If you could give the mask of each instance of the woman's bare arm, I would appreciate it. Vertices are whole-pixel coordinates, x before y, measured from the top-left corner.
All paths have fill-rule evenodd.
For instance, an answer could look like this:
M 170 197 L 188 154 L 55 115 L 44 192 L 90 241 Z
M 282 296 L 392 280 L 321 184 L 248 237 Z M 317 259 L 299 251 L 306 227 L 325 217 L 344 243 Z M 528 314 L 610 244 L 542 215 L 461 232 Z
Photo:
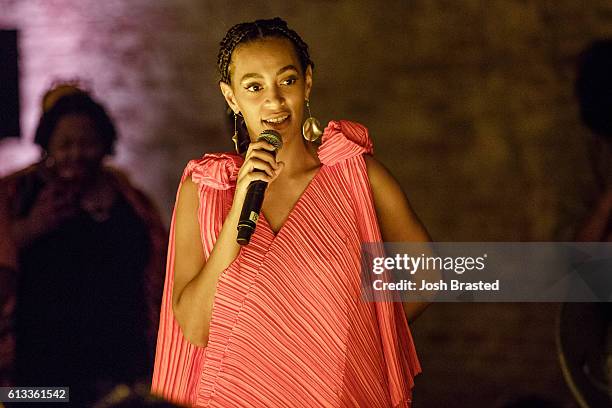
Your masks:
M 240 245 L 236 243 L 238 221 L 248 186 L 253 180 L 263 180 L 271 183 L 280 173 L 283 166 L 276 163 L 274 158 L 269 152 L 275 148 L 266 142 L 252 142 L 246 154 L 245 161 L 239 172 L 233 203 L 229 213 L 226 218 L 209 257 L 205 261 L 198 220 L 199 200 L 198 186 L 188 178 L 181 184 L 176 209 L 174 238 L 175 246 L 174 281 L 172 302 L 174 314 L 185 337 L 192 344 L 203 347 L 207 345 L 213 303 L 218 281 L 224 270 L 228 268 L 240 251 Z
M 606 234 L 607 229 L 611 222 L 612 216 L 612 187 L 602 195 L 595 208 L 579 229 L 574 240 L 585 242 L 600 241 L 604 241 L 607 239 Z
M 366 154 L 365 158 L 378 220 L 383 240 L 387 242 L 430 242 L 431 238 L 422 224 L 416 216 L 398 182 L 384 166 L 371 156 Z M 414 321 L 425 309 L 430 304 L 426 302 L 404 302 L 403 307 L 409 322 Z
M 208 260 L 205 263 L 200 233 L 198 218 L 198 208 L 199 204 L 198 187 L 193 181 L 187 179 L 181 184 L 175 217 L 175 262 L 174 266 L 173 311 L 186 339 L 193 344 L 199 346 L 207 346 L 212 306 L 218 280 L 222 273 L 236 257 L 239 251 L 239 246 L 236 242 L 235 233 L 239 214 L 232 210 L 226 219 Z

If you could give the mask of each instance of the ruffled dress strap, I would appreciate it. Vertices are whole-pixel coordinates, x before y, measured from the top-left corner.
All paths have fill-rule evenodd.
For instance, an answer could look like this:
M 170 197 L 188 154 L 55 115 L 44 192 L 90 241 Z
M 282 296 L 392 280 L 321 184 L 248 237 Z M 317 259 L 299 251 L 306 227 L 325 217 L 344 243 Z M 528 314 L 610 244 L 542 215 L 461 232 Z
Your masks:
M 193 182 L 200 186 L 204 186 L 219 190 L 226 190 L 232 188 L 235 184 L 240 167 L 244 161 L 242 157 L 231 153 L 215 153 L 211 154 L 207 154 L 200 158 L 189 161 L 182 175 L 181 182 L 190 176 Z
M 325 129 L 322 138 L 322 143 L 318 150 L 319 159 L 323 165 L 332 166 L 345 160 L 364 154 L 373 154 L 373 144 L 370 138 L 367 128 L 358 123 L 345 120 L 338 121 L 330 121 L 328 125 Z

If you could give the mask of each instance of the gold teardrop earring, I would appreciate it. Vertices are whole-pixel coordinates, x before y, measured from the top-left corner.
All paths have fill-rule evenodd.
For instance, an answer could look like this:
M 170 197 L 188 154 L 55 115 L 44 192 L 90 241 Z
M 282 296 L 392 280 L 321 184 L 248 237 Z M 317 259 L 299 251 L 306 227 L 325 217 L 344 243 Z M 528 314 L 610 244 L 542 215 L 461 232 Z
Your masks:
M 238 137 L 237 116 L 238 116 L 235 111 L 234 114 L 234 133 L 232 137 L 232 140 L 234 144 L 235 148 L 237 154 L 239 154 Z
M 312 142 L 316 141 L 320 138 L 323 133 L 320 122 L 316 118 L 312 117 L 309 104 L 309 100 L 306 98 L 306 105 L 309 117 L 305 121 L 302 128 L 302 132 L 303 136 L 307 141 Z

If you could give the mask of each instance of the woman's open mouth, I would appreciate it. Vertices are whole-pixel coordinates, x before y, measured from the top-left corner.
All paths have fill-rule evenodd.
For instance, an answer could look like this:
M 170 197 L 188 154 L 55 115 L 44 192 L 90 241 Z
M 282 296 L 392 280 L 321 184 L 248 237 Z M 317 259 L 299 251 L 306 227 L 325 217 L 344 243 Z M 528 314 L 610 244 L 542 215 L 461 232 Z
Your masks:
M 285 115 L 277 116 L 272 118 L 264 119 L 263 122 L 264 124 L 269 125 L 273 127 L 277 127 L 287 122 L 290 116 L 289 114 L 283 114 Z

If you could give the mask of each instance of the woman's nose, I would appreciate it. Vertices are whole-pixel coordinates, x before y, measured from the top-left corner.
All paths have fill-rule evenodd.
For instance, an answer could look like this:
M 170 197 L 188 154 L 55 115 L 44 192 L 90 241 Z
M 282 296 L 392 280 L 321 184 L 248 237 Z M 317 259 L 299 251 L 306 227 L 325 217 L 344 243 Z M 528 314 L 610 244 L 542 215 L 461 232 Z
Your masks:
M 268 87 L 268 91 L 266 95 L 266 103 L 271 106 L 280 106 L 284 104 L 284 97 L 279 86 L 273 86 L 272 87 Z
M 73 143 L 70 147 L 68 151 L 69 158 L 74 161 L 79 161 L 83 159 L 85 155 L 85 147 L 78 143 Z

